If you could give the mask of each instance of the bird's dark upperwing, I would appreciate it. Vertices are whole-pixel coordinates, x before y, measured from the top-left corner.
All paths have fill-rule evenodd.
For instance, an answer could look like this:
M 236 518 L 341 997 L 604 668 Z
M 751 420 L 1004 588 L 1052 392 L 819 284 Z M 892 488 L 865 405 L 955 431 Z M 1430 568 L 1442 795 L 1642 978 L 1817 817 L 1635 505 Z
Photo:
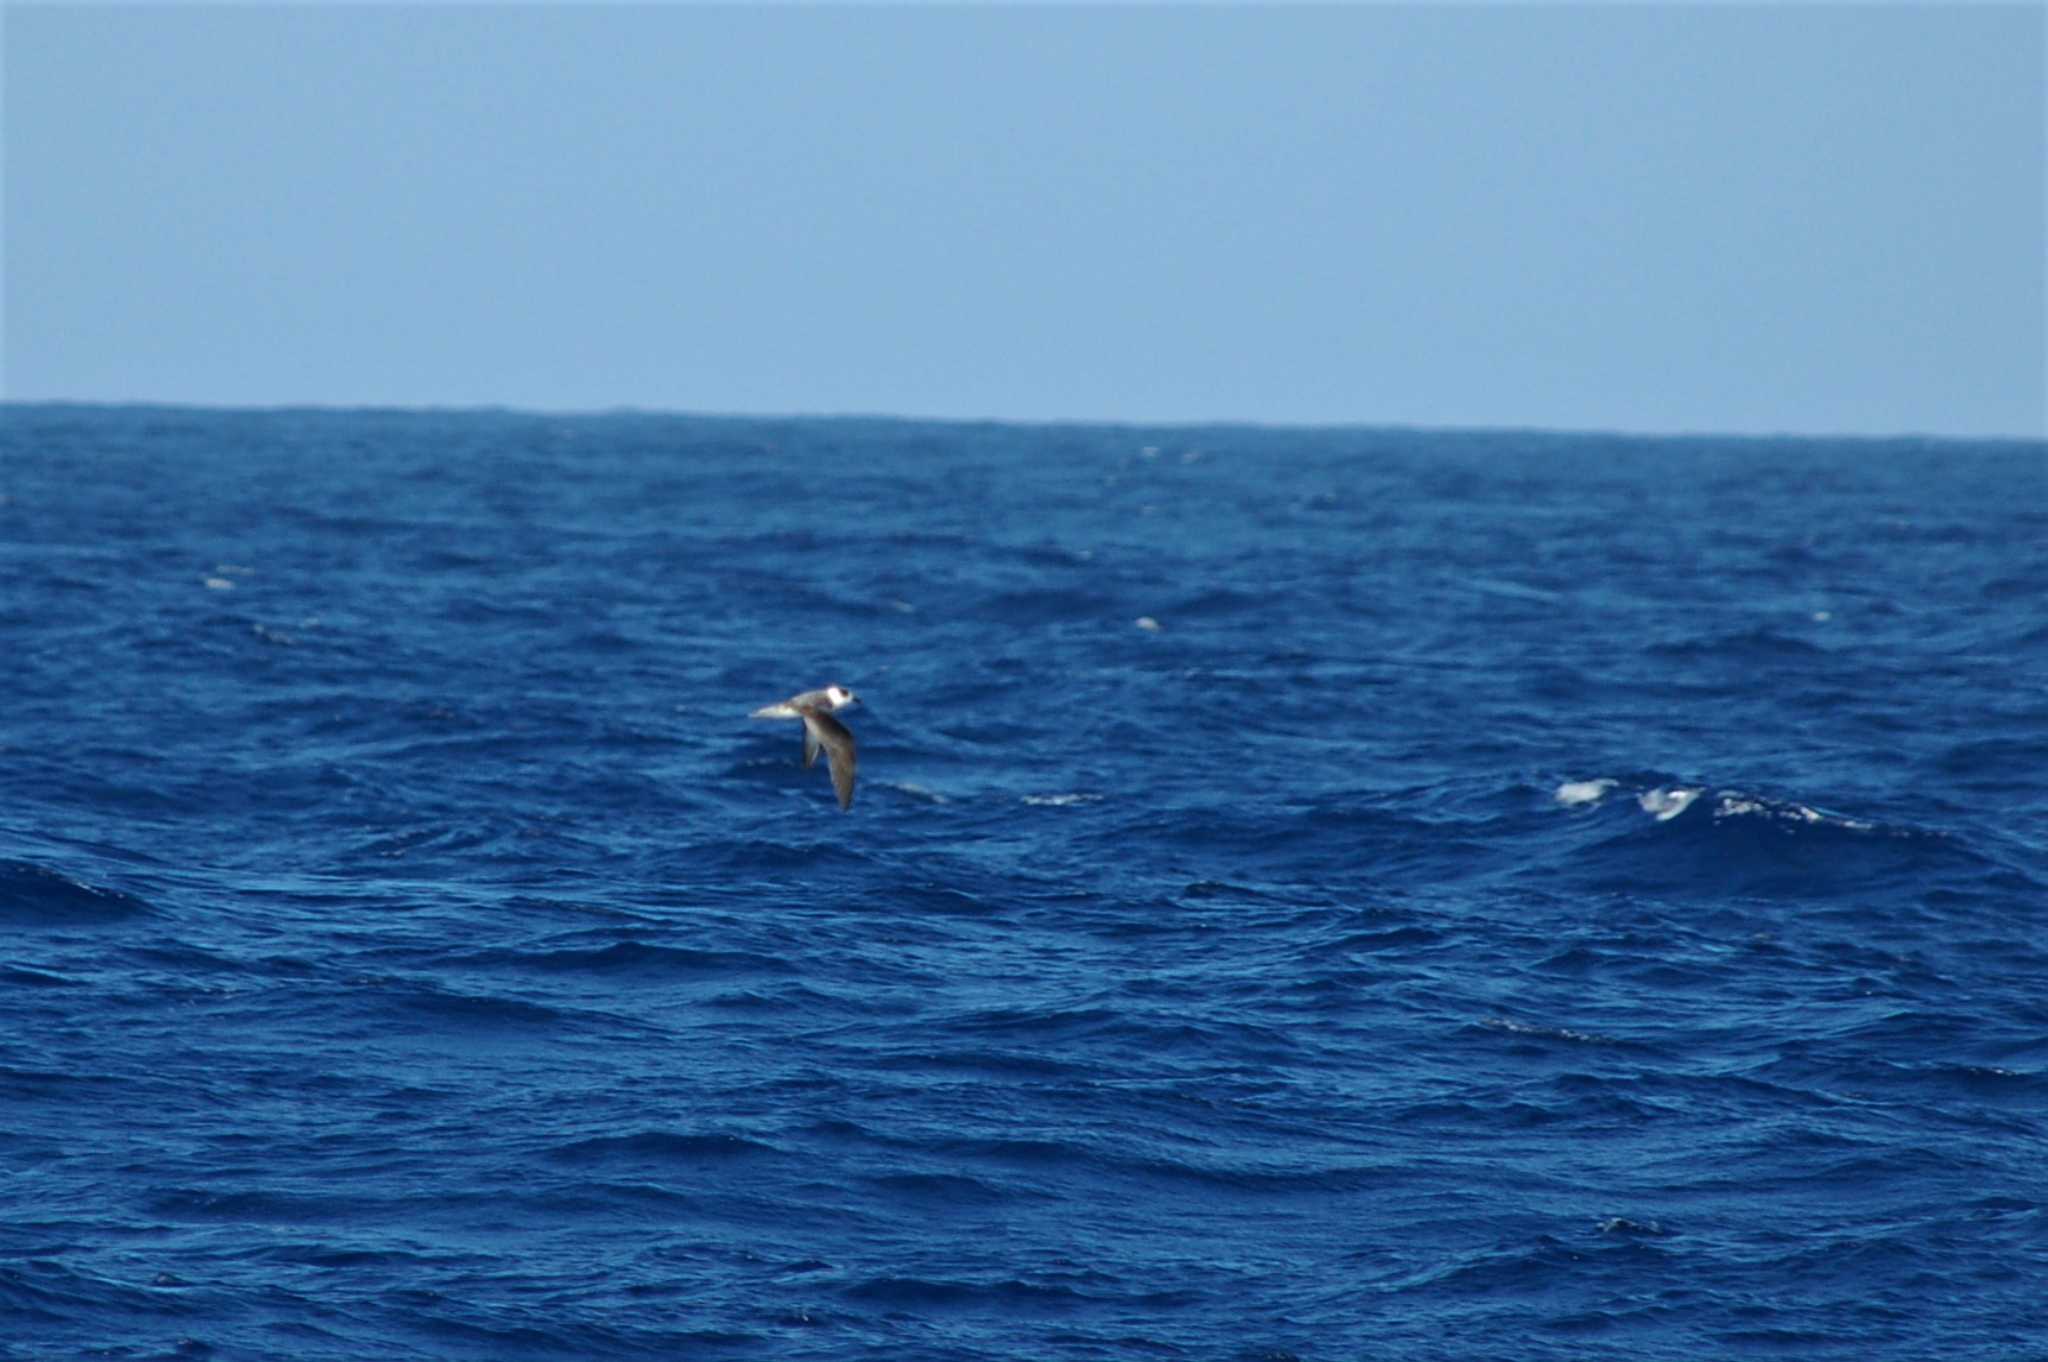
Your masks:
M 826 713 L 808 710 L 802 715 L 805 731 L 806 768 L 813 763 L 820 746 L 826 754 L 835 788 L 842 810 L 849 809 L 852 801 L 856 774 L 856 753 L 853 735 L 844 725 Z

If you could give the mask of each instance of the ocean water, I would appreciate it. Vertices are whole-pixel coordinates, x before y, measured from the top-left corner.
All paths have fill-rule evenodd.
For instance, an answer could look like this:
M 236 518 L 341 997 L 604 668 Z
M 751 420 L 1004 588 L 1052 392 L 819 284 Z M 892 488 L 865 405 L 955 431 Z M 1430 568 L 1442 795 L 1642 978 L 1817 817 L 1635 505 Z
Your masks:
M 0 409 L 0 1348 L 4 1359 L 1575 1359 L 2048 1358 L 2048 450 L 2036 444 L 525 415 L 13 406 Z M 836 680 L 859 691 L 860 787 L 846 814 L 790 724 L 749 720 L 751 708 Z

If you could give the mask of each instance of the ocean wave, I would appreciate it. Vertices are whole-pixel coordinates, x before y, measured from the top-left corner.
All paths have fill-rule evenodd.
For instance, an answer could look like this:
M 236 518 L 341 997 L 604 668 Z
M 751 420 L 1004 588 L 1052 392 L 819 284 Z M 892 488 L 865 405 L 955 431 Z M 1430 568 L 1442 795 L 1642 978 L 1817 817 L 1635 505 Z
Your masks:
M 157 1192 L 148 1203 L 152 1214 L 176 1221 L 217 1221 L 296 1225 L 350 1220 L 360 1207 L 358 1201 L 342 1193 L 313 1194 L 265 1188 L 172 1187 Z
M 56 974 L 21 966 L 7 965 L 0 967 L 0 983 L 8 986 L 38 988 L 76 987 L 79 981 Z
M 1657 779 L 1603 777 L 1565 780 L 1556 786 L 1552 798 L 1561 807 L 1573 809 L 1598 808 L 1618 790 L 1657 823 L 1667 823 L 1686 815 L 1703 796 L 1708 800 L 1701 808 L 1713 822 L 1748 819 L 1785 826 L 1831 827 L 1854 832 L 1878 833 L 1876 823 L 1841 814 L 1830 813 L 1797 801 L 1731 789 L 1714 790 L 1706 784 Z M 1896 829 L 1886 835 L 1919 835 L 1908 829 Z
M 1606 812 L 1619 797 L 1639 816 L 1634 819 L 1596 819 L 1600 834 L 1574 852 L 1578 866 L 1614 887 L 1691 887 L 1706 892 L 1735 888 L 1756 892 L 1838 892 L 1890 878 L 1931 874 L 1944 868 L 1980 870 L 1993 866 L 1991 859 L 1944 831 L 1833 812 L 1799 800 L 1681 781 L 1605 777 L 1566 780 L 1555 786 L 1554 803 L 1575 812 Z
M 763 837 L 730 839 L 699 844 L 694 850 L 701 864 L 749 877 L 798 872 L 815 873 L 829 867 L 849 869 L 871 865 L 871 857 L 858 847 L 828 836 L 814 835 L 800 841 Z M 800 796 L 813 802 L 818 817 L 840 817 L 839 812 L 831 806 L 830 782 L 819 780 L 817 789 L 803 791 Z M 805 826 L 805 832 L 824 832 Z
M 654 1129 L 625 1134 L 585 1138 L 557 1145 L 547 1151 L 547 1157 L 554 1161 L 573 1164 L 722 1163 L 780 1153 L 774 1146 L 745 1137 L 729 1134 L 709 1134 Z
M 767 974 L 784 976 L 794 971 L 787 959 L 753 952 L 679 947 L 629 940 L 597 946 L 523 950 L 501 948 L 448 958 L 450 967 L 516 970 L 550 974 L 644 977 L 655 982 L 711 976 L 735 978 Z
M 1568 808 L 1575 808 L 1598 804 L 1619 783 L 1611 777 L 1587 780 L 1568 780 L 1558 785 L 1553 796 L 1557 803 Z
M 1069 1287 L 1042 1285 L 1014 1278 L 974 1280 L 896 1276 L 878 1276 L 861 1279 L 843 1288 L 843 1295 L 866 1304 L 878 1304 L 905 1310 L 940 1309 L 1012 1310 L 1021 1308 L 1031 1311 L 1071 1308 L 1084 1302 L 1086 1297 Z
M 19 860 L 0 860 L 0 918 L 18 926 L 72 926 L 116 923 L 151 914 L 155 911 L 150 902 L 127 892 L 79 880 L 41 864 Z
M 1077 622 L 1120 622 L 1130 614 L 1120 607 L 1115 597 L 1085 588 L 1059 587 L 1000 591 L 963 603 L 962 608 L 995 625 L 1010 627 Z
M 1708 635 L 1650 644 L 1645 651 L 1652 658 L 1669 661 L 1724 663 L 1745 666 L 1799 664 L 1823 661 L 1831 656 L 1830 650 L 1810 640 L 1771 629 L 1761 627 L 1732 633 Z
M 953 1172 L 899 1172 L 877 1175 L 868 1179 L 869 1184 L 893 1198 L 901 1198 L 914 1204 L 946 1207 L 999 1205 L 1017 1199 L 1021 1193 L 1019 1188 L 984 1178 Z
M 1496 1016 L 1487 1018 L 1480 1023 L 1483 1028 L 1514 1036 L 1540 1040 L 1554 1040 L 1569 1044 L 1602 1047 L 1622 1046 L 1629 1043 L 1613 1037 L 1563 1026 L 1521 1021 L 1516 1019 Z
M 518 998 L 471 992 L 421 980 L 387 979 L 367 981 L 357 994 L 358 1001 L 388 1022 L 409 1015 L 430 1021 L 438 1027 L 483 1031 L 555 1027 L 566 1020 L 567 1014 L 558 1008 Z

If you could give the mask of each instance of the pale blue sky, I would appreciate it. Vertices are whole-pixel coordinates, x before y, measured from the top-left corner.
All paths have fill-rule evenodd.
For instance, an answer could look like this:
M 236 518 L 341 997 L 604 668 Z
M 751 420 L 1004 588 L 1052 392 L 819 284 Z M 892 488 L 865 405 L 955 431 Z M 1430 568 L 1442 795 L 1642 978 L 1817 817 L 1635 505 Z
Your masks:
M 2046 435 L 2044 9 L 2015 7 L 1286 7 L 10 6 L 5 11 L 4 393 L 8 398 L 879 413 L 957 417 L 1392 423 L 1707 431 Z

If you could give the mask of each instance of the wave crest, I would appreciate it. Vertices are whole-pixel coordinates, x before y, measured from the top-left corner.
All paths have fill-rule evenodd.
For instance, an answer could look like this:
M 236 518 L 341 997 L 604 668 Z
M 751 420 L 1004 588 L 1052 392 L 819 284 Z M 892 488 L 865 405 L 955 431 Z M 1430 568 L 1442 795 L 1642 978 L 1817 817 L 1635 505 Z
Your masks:
M 1795 799 L 1667 779 L 1598 778 L 1562 781 L 1553 792 L 1554 803 L 1577 812 L 1596 811 L 1601 835 L 1571 853 L 1581 869 L 1597 875 L 1601 888 L 1620 891 L 1643 889 L 1784 893 L 1845 892 L 1877 882 L 1940 870 L 1988 866 L 1990 861 L 1946 832 L 1846 815 Z
M 122 891 L 77 880 L 45 866 L 22 860 L 0 860 L 0 920 L 19 926 L 112 923 L 153 912 L 149 902 Z

